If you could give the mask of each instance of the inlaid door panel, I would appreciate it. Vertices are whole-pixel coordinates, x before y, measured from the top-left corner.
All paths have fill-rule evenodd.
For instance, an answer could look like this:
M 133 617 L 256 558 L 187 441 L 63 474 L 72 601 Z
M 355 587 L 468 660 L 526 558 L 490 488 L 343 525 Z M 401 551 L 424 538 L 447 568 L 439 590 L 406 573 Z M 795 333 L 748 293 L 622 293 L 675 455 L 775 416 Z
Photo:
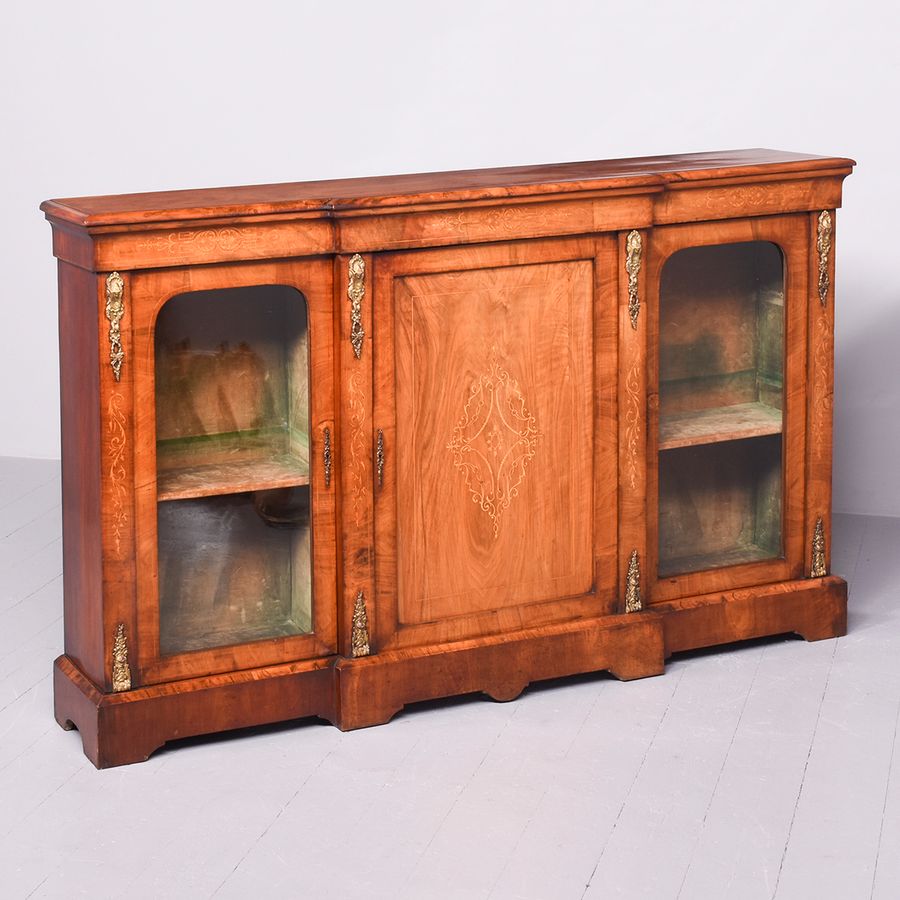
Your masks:
M 598 418 L 613 416 L 615 345 L 612 324 L 603 320 L 597 301 L 604 242 L 578 240 L 400 254 L 375 259 L 375 428 L 381 432 L 385 468 L 376 491 L 376 635 L 382 649 L 430 640 L 457 639 L 611 609 L 615 575 L 613 562 L 615 500 L 600 507 L 605 488 L 596 484 L 603 464 L 613 465 L 614 439 L 597 438 Z M 605 328 L 609 335 L 604 358 L 599 352 Z

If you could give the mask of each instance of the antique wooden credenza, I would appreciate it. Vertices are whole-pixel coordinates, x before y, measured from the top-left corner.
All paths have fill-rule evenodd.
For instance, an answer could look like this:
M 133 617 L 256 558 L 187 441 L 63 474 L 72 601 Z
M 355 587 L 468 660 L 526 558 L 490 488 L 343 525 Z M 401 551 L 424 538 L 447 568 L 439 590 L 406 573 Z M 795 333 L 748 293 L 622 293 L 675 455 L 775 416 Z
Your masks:
M 814 641 L 846 630 L 846 582 L 829 574 L 833 371 L 834 216 L 852 160 L 759 149 L 613 161 L 47 201 L 59 276 L 63 472 L 65 652 L 55 663 L 55 714 L 62 727 L 80 729 L 86 754 L 99 767 L 138 761 L 175 738 L 315 715 L 346 730 L 385 722 L 409 702 L 469 692 L 509 701 L 534 680 L 604 669 L 625 680 L 659 673 L 672 652 L 791 631 Z

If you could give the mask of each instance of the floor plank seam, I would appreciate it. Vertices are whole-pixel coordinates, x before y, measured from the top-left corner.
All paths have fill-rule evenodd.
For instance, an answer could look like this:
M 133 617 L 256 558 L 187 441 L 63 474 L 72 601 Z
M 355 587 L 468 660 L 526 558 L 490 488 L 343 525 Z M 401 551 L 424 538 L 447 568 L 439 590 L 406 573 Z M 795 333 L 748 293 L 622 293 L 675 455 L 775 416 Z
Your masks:
M 772 898 L 774 900 L 777 896 L 790 843 L 791 836 L 796 818 L 810 761 L 818 732 L 822 712 L 839 643 L 839 639 L 837 639 L 833 650 L 816 714 L 816 720 L 801 775 L 800 782 L 782 852 Z
M 4 609 L 2 613 L 8 613 L 47 587 L 55 581 L 62 579 L 63 573 L 60 571 L 47 581 L 32 590 L 27 594 Z
M 581 896 L 582 900 L 589 889 L 599 867 L 608 846 L 615 832 L 622 814 L 626 807 L 635 785 L 638 780 L 657 737 L 669 714 L 675 696 L 687 669 L 687 664 L 681 670 L 674 685 L 665 709 L 649 742 L 634 776 L 631 781 L 618 811 L 616 817 L 603 845 L 599 856 L 592 870 Z
M 33 643 L 38 641 L 45 632 L 49 631 L 61 623 L 63 619 L 61 612 L 58 616 L 30 638 L 20 642 L 16 649 L 2 657 L 0 657 L 0 661 L 31 647 Z M 1 684 L 23 669 L 27 663 L 26 663 L 9 670 L 0 677 L 0 684 Z M 37 651 L 45 651 L 49 649 L 52 655 L 57 655 L 62 652 L 62 648 L 56 640 L 53 647 L 42 646 L 33 648 Z
M 494 896 L 498 885 L 506 872 L 523 837 L 534 820 L 536 812 L 540 809 L 549 793 L 549 789 L 543 792 L 535 805 L 533 813 L 524 824 L 508 856 L 507 860 L 492 884 L 486 900 Z M 582 718 L 576 733 L 568 745 L 562 757 L 563 761 L 568 759 L 573 748 L 576 744 L 586 725 L 611 682 L 598 682 L 597 690 L 589 707 Z
M 746 693 L 725 754 L 714 784 L 692 849 L 675 900 L 680 900 L 688 877 L 692 868 L 697 849 L 704 835 L 709 814 L 716 796 L 721 779 L 727 765 L 738 732 L 764 658 L 769 645 L 764 645 L 759 653 L 755 669 Z
M 598 689 L 590 706 L 582 720 L 576 733 L 570 742 L 563 756 L 564 759 L 568 759 L 572 750 L 576 745 L 584 729 L 594 712 L 594 711 L 608 689 L 611 682 L 607 681 L 598 683 Z
M 23 697 L 29 693 L 41 684 L 49 679 L 50 675 L 45 675 L 39 679 L 34 683 L 15 697 L 8 703 L 0 708 L 0 714 L 15 704 Z
M 309 782 L 335 751 L 332 747 L 306 777 L 294 793 L 281 807 L 276 814 L 252 843 L 231 870 L 213 892 L 210 897 L 216 896 L 230 879 L 237 871 L 257 845 L 263 840 L 266 835 L 288 808 L 300 794 Z
M 478 773 L 506 730 L 521 708 L 520 704 L 506 719 L 489 746 L 463 786 L 459 790 L 447 811 L 435 829 L 403 883 L 401 896 L 405 895 L 406 888 L 415 875 L 433 843 L 465 793 L 476 777 Z
M 56 514 L 54 517 L 61 523 L 62 517 L 61 504 L 57 503 L 52 507 L 48 508 L 39 513 L 34 518 L 30 519 L 0 538 L 0 544 L 5 543 L 12 537 L 35 523 L 52 514 Z M 61 540 L 61 538 L 57 538 L 54 540 Z
M 50 877 L 50 874 L 48 874 L 26 895 L 25 900 L 27 900 L 36 894 L 39 889 L 45 884 Z
M 52 477 L 40 483 L 18 495 L 0 504 L 0 512 L 17 502 L 24 499 L 33 493 L 45 487 L 56 479 L 61 481 L 59 473 L 55 473 Z
M 849 581 L 855 580 L 860 561 L 862 556 L 869 525 L 869 521 L 867 518 L 864 523 L 862 532 L 852 568 L 852 570 Z
M 85 770 L 86 766 L 80 764 L 71 774 L 60 783 L 18 822 L 16 823 L 1 836 L 7 839 L 15 829 L 29 820 L 33 816 L 71 781 L 81 772 Z
M 881 818 L 875 856 L 870 896 L 870 900 L 874 897 L 877 880 L 877 872 L 881 848 L 889 795 L 893 772 L 898 730 L 900 726 L 900 701 L 898 701 L 894 727 L 891 751 L 890 755 L 884 800 L 882 807 Z

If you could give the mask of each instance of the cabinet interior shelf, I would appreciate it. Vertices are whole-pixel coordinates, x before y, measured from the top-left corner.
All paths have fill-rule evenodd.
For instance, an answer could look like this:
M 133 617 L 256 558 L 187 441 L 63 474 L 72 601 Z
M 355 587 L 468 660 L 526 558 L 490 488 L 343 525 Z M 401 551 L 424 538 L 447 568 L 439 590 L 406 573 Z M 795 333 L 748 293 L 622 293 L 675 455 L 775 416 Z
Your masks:
M 661 416 L 659 434 L 659 450 L 665 450 L 782 433 L 782 410 L 758 402 L 748 402 L 734 405 L 682 412 Z
M 295 487 L 309 484 L 308 464 L 297 458 L 286 454 L 266 459 L 246 459 L 238 461 L 188 466 L 159 472 L 157 482 L 157 496 L 159 501 L 178 500 L 223 495 L 235 493 Z
M 777 558 L 778 554 L 767 548 L 748 542 L 734 548 L 667 559 L 660 559 L 658 567 L 659 575 L 662 579 L 672 575 L 706 571 L 731 566 L 757 562 Z

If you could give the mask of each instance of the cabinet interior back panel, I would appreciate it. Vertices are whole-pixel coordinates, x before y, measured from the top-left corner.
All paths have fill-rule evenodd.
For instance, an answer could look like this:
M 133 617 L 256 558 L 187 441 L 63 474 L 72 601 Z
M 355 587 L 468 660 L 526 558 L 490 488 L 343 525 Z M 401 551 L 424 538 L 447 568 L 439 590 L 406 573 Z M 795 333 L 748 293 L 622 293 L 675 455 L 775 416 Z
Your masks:
M 399 612 L 403 623 L 422 623 L 472 611 L 514 606 L 590 591 L 592 583 L 593 338 L 592 331 L 593 260 L 479 269 L 406 277 L 395 281 Z

